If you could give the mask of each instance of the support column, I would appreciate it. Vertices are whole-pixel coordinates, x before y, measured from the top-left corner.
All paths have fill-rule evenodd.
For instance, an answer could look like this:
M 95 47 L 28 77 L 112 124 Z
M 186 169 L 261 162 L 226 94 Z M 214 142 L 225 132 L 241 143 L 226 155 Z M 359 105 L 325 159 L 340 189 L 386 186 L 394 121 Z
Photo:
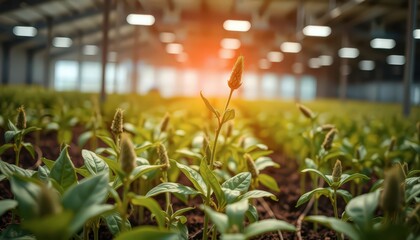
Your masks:
M 101 103 L 105 102 L 106 98 L 106 68 L 107 64 L 108 48 L 108 40 L 109 20 L 110 6 L 111 0 L 104 0 L 103 11 L 103 17 L 102 36 L 103 34 L 102 40 L 102 44 L 101 61 L 102 65 L 101 74 L 101 82 L 100 97 L 100 101 Z
M 303 58 L 303 54 L 301 50 L 297 55 L 296 58 L 294 67 L 295 81 L 295 100 L 296 102 L 300 102 L 301 97 L 300 95 L 302 74 L 304 69 Z M 305 15 L 304 10 L 304 5 L 303 0 L 299 0 L 297 10 L 297 23 L 296 36 L 297 42 L 303 46 L 303 35 L 302 31 L 304 26 Z M 295 67 L 298 66 L 300 67 Z
M 44 63 L 44 87 L 46 88 L 50 88 L 51 82 L 50 70 L 51 60 L 50 54 L 51 50 L 52 40 L 52 34 L 53 20 L 51 17 L 47 17 L 46 22 L 47 22 L 46 26 L 47 30 L 47 41 L 45 50 Z
M 32 85 L 33 83 L 33 67 L 34 51 L 32 50 L 27 50 L 26 53 L 27 64 L 26 65 L 26 78 L 25 83 L 28 85 Z
M 121 35 L 120 28 L 122 20 L 122 16 L 124 15 L 123 3 L 122 5 L 121 1 L 116 1 L 116 9 L 117 7 L 116 14 L 115 28 L 116 34 L 114 44 L 114 50 L 116 53 L 114 68 L 114 83 L 113 92 L 116 93 L 118 92 L 118 72 L 120 61 L 119 55 L 120 53 L 120 49 L 119 42 L 120 44 Z
M 2 84 L 5 85 L 9 84 L 10 58 L 10 52 L 11 48 L 10 44 L 4 43 L 2 45 L 2 50 L 3 54 L 2 59 Z
M 403 114 L 406 118 L 410 115 L 411 105 L 411 86 L 413 81 L 414 73 L 414 61 L 415 45 L 413 36 L 413 32 L 416 27 L 417 11 L 417 0 L 409 0 L 409 6 L 408 8 L 409 12 L 407 22 L 406 45 L 405 54 L 406 62 L 404 72 L 404 82 L 403 105 Z
M 339 85 L 339 96 L 341 101 L 345 101 L 347 96 L 347 88 L 348 76 L 349 72 L 348 59 L 346 58 L 341 58 L 340 63 L 340 67 L 339 72 L 340 70 Z M 341 46 L 344 47 L 348 47 L 349 43 L 348 36 L 349 35 L 345 34 L 342 37 L 342 42 Z

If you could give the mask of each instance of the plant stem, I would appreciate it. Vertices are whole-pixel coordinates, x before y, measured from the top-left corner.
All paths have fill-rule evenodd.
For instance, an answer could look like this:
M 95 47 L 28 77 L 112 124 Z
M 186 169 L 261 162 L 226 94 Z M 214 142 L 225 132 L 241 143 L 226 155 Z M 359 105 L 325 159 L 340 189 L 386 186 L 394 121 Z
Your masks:
M 96 221 L 94 224 L 93 230 L 94 236 L 94 240 L 98 240 L 99 238 L 98 239 L 99 224 L 99 219 L 97 223 Z
M 123 194 L 122 199 L 123 197 L 122 205 L 120 211 L 121 211 L 120 213 L 122 221 L 121 226 L 120 225 L 121 232 L 123 232 L 127 230 L 125 224 L 128 218 L 127 214 L 128 202 L 128 197 L 127 197 L 130 185 L 129 183 L 128 185 L 128 181 L 129 180 L 125 179 L 123 185 Z
M 168 192 L 165 193 L 166 205 L 166 213 L 168 217 L 171 215 L 169 212 L 171 201 L 170 197 L 170 193 Z M 166 170 L 162 172 L 163 178 L 163 180 L 164 182 L 168 182 L 168 174 Z M 170 219 L 167 223 L 167 229 L 171 228 L 170 227 Z
M 228 99 L 226 103 L 224 111 L 226 111 L 231 99 L 234 89 L 231 89 Z
M 333 198 L 333 202 L 334 214 L 335 218 L 340 219 L 338 218 L 337 203 L 337 199 L 336 188 L 334 188 Z
M 208 229 L 209 217 L 207 213 L 206 212 L 204 220 L 204 224 L 203 235 L 202 240 L 207 240 L 208 238 L 208 234 L 207 236 Z M 210 196 L 209 189 L 207 192 L 207 196 L 205 200 L 205 206 L 209 206 L 210 205 L 209 202 L 210 198 L 209 194 Z M 210 187 L 207 188 L 210 189 Z

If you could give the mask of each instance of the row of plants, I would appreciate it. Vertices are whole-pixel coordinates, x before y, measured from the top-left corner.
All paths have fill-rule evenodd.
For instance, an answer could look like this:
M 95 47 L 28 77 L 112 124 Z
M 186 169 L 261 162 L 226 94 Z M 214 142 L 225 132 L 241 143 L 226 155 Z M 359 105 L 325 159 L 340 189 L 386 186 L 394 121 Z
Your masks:
M 0 161 L 1 180 L 9 182 L 13 198 L 0 200 L 0 214 L 11 213 L 10 223 L 1 233 L 1 238 L 42 239 L 89 239 L 90 235 L 99 240 L 99 229 L 104 224 L 116 239 L 135 239 L 142 238 L 165 239 L 189 239 L 186 213 L 193 211 L 201 212 L 204 216 L 203 226 L 200 232 L 202 239 L 247 239 L 271 231 L 295 231 L 295 227 L 287 222 L 275 219 L 260 220 L 254 199 L 268 197 L 277 200 L 275 194 L 258 188 L 262 186 L 276 192 L 280 189 L 273 177 L 259 172 L 268 167 L 279 167 L 268 155 L 272 152 L 253 137 L 249 128 L 239 120 L 232 124 L 236 114 L 230 103 L 233 93 L 242 85 L 243 58 L 238 58 L 228 82 L 230 92 L 222 111 L 217 110 L 210 101 L 201 95 L 205 109 L 204 116 L 194 117 L 191 112 L 180 111 L 165 115 L 158 120 L 155 113 L 138 116 L 139 110 L 133 102 L 124 110 L 118 107 L 111 121 L 106 121 L 106 111 L 85 96 L 73 102 L 57 101 L 53 97 L 46 98 L 55 103 L 45 107 L 48 116 L 41 122 L 31 115 L 45 114 L 31 109 L 31 105 L 19 107 L 16 115 L 7 106 L 3 119 L 5 143 L 0 146 L 0 156 L 8 158 Z M 21 162 L 28 158 L 36 158 L 36 143 L 25 140 L 41 131 L 56 131 L 61 150 L 56 160 L 41 158 L 42 163 L 34 169 L 23 168 Z M 73 138 L 69 136 L 78 125 L 84 129 L 78 138 L 83 163 L 76 166 L 69 153 L 69 145 Z M 35 109 L 44 109 L 42 100 Z M 198 209 L 191 207 L 191 203 L 198 203 Z M 55 97 L 57 93 L 48 93 Z M 13 155 L 13 160 L 7 156 Z

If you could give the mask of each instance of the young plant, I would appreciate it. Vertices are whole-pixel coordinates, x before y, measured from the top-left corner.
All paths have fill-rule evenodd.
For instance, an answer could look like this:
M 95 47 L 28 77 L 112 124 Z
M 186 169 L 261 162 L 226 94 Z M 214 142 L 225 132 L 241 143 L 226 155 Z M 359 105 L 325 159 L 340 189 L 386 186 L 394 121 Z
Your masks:
M 215 211 L 211 208 L 207 206 L 202 206 L 203 210 L 209 215 L 212 221 L 221 235 L 219 239 L 228 240 L 243 240 L 250 239 L 264 233 L 274 231 L 280 230 L 287 231 L 294 231 L 296 230 L 294 226 L 286 222 L 280 220 L 270 219 L 265 220 L 257 221 L 257 219 L 249 219 L 252 223 L 247 226 L 245 226 L 244 222 L 246 214 L 252 206 L 248 202 L 247 200 L 241 200 L 231 204 L 226 205 L 226 214 Z
M 41 129 L 35 127 L 31 127 L 27 128 L 26 119 L 26 115 L 23 105 L 18 110 L 17 120 L 15 125 L 9 119 L 8 124 L 9 130 L 5 132 L 5 140 L 6 144 L 2 145 L 0 148 L 0 155 L 9 148 L 13 148 L 15 155 L 15 165 L 19 167 L 20 159 L 20 154 L 23 146 L 30 154 L 34 159 L 35 155 L 34 148 L 32 144 L 28 142 L 24 142 L 24 138 L 28 133 L 39 130 Z M 9 143 L 12 142 L 14 143 Z

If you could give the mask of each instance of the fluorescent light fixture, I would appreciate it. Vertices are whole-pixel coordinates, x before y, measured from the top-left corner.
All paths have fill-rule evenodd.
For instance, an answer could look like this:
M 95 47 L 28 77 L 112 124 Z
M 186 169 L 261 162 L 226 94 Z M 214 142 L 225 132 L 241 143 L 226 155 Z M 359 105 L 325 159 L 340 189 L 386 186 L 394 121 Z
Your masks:
M 179 62 L 186 62 L 188 59 L 188 55 L 184 52 L 182 53 L 181 53 L 176 56 L 176 60 Z
M 235 56 L 235 52 L 233 50 L 227 49 L 220 49 L 219 52 L 219 57 L 223 59 L 230 59 L 234 57 Z
M 108 61 L 112 62 L 116 62 L 117 60 L 117 56 L 118 56 L 117 52 L 113 51 L 111 52 L 109 52 L 108 55 Z
M 86 55 L 96 55 L 98 53 L 99 49 L 97 46 L 93 45 L 85 45 L 83 48 L 83 54 Z
M 359 69 L 365 71 L 370 71 L 375 69 L 375 62 L 371 60 L 363 60 L 359 62 Z
M 72 44 L 72 39 L 71 39 L 67 37 L 56 37 L 54 38 L 52 43 L 54 47 L 61 48 L 67 48 L 71 46 Z
M 317 69 L 321 67 L 321 62 L 319 58 L 311 58 L 310 60 L 309 58 L 308 64 L 310 68 Z
M 333 61 L 333 57 L 328 55 L 322 55 L 318 57 L 320 61 L 320 65 L 323 66 L 328 66 L 332 65 Z
M 159 38 L 161 42 L 166 43 L 171 43 L 175 41 L 176 39 L 176 35 L 174 33 L 168 32 L 162 32 L 159 34 Z
M 260 59 L 259 62 L 259 68 L 262 69 L 269 69 L 271 66 L 270 60 L 269 62 L 267 59 Z
M 222 48 L 227 49 L 236 49 L 240 48 L 241 44 L 240 40 L 233 38 L 225 38 L 221 40 L 220 44 Z
M 270 51 L 267 55 L 267 57 L 268 61 L 273 62 L 280 62 L 282 61 L 284 57 L 283 53 L 282 53 L 278 51 Z
M 388 64 L 393 65 L 404 65 L 405 63 L 405 57 L 402 55 L 389 55 L 386 60 Z
M 155 20 L 154 16 L 146 14 L 129 14 L 126 19 L 129 24 L 134 25 L 150 26 L 154 24 Z
M 183 52 L 183 46 L 181 44 L 177 43 L 170 43 L 166 45 L 166 49 L 167 53 L 172 54 L 179 54 Z
M 356 48 L 345 47 L 340 49 L 339 49 L 338 53 L 339 57 L 344 58 L 355 58 L 359 56 L 359 50 Z
M 15 26 L 13 29 L 13 31 L 14 35 L 24 37 L 32 37 L 36 36 L 37 32 L 37 29 L 33 27 L 29 26 Z
M 301 51 L 301 44 L 296 42 L 283 42 L 280 47 L 283 52 L 288 53 L 297 53 Z
M 246 32 L 251 28 L 251 24 L 249 21 L 239 20 L 226 20 L 223 24 L 223 28 L 228 31 L 235 31 L 242 32 Z
M 413 37 L 416 39 L 420 39 L 420 29 L 417 29 L 413 30 Z
M 331 33 L 331 28 L 327 26 L 313 25 L 309 25 L 303 28 L 303 34 L 307 36 L 320 37 L 326 37 L 330 35 Z
M 394 48 L 396 44 L 395 40 L 391 39 L 379 38 L 375 38 L 370 41 L 370 45 L 372 48 L 381 49 L 390 49 Z

